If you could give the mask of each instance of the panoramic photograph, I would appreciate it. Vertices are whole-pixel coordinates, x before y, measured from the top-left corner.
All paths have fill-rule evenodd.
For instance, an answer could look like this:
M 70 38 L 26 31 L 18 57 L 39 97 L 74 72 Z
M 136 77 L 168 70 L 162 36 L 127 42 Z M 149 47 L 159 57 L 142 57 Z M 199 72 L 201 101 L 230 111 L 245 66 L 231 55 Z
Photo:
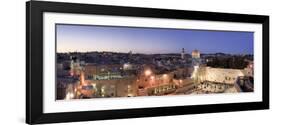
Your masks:
M 205 30 L 165 28 L 134 27 L 116 26 L 83 25 L 73 24 L 56 24 L 56 100 L 90 99 L 99 98 L 112 98 L 150 96 L 165 96 L 215 94 L 220 94 L 254 92 L 254 41 L 253 32 Z

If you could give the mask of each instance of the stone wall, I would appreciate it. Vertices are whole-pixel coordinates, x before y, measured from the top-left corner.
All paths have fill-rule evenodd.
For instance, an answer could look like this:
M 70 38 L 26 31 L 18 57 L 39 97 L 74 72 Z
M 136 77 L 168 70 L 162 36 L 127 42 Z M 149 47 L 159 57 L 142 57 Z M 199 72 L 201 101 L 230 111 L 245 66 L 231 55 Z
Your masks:
M 215 68 L 208 67 L 199 67 L 198 70 L 197 75 L 197 79 L 201 82 L 206 81 L 222 83 L 229 84 L 234 84 L 238 77 L 239 76 L 245 76 L 244 74 L 244 70 L 234 69 Z
M 92 80 L 92 83 L 96 85 L 97 90 L 99 93 L 99 95 L 103 95 L 105 97 L 119 97 L 136 96 L 137 94 L 137 88 L 136 81 L 136 77 L 129 77 L 127 78 L 118 79 L 106 80 Z M 102 92 L 103 91 L 105 92 Z

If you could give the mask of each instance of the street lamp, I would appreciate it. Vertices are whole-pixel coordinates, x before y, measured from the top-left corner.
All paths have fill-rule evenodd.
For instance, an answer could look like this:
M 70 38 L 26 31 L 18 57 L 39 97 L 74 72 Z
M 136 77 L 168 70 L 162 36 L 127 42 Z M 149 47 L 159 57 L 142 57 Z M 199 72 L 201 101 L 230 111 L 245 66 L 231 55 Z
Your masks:
M 150 76 L 152 73 L 152 71 L 148 69 L 146 70 L 145 71 L 145 76 Z

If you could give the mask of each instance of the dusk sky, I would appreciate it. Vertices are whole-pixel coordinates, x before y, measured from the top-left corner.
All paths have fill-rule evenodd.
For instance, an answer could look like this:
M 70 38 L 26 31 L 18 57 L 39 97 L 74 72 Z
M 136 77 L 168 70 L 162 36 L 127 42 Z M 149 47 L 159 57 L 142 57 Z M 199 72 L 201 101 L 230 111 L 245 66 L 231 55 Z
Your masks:
M 113 27 L 77 25 L 68 25 L 56 24 L 57 32 L 57 52 L 73 52 L 102 51 L 121 52 L 128 53 L 130 50 L 134 53 L 157 54 L 158 53 L 180 53 L 182 48 L 186 48 L 185 49 L 187 53 L 191 53 L 191 51 L 196 49 L 204 53 L 214 53 L 219 52 L 233 54 L 253 54 L 253 32 L 241 32 L 219 31 L 196 30 L 180 29 L 147 28 L 125 27 Z

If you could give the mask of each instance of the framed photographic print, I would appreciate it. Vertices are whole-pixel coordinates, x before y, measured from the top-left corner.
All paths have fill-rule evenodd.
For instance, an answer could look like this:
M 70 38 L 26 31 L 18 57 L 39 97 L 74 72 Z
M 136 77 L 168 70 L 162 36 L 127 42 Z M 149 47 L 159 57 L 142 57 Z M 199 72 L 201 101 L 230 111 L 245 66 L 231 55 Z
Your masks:
M 111 119 L 161 116 L 204 113 L 238 111 L 248 110 L 269 109 L 269 16 L 191 11 L 129 7 L 82 4 L 34 1 L 28 1 L 26 5 L 26 106 L 26 122 L 30 124 Z

